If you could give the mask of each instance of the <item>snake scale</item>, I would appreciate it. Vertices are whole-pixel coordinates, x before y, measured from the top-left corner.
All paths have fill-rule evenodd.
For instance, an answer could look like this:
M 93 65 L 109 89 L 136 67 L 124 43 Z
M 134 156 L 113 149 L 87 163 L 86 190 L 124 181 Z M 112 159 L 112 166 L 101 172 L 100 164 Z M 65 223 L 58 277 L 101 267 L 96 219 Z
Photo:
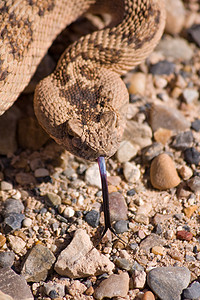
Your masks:
M 111 17 L 110 23 L 103 29 L 84 36 L 68 47 L 61 57 L 55 70 L 52 74 L 42 80 L 36 87 L 34 99 L 34 109 L 40 124 L 57 143 L 61 144 L 69 151 L 75 155 L 90 160 L 96 160 L 99 156 L 110 157 L 116 152 L 123 132 L 125 119 L 124 108 L 128 102 L 128 92 L 120 76 L 124 74 L 145 59 L 155 47 L 161 36 L 164 28 L 165 18 L 164 0 L 51 0 L 5 0 L 0 2 L 0 115 L 10 107 L 29 82 L 39 63 L 55 38 L 65 27 L 87 12 L 100 13 L 109 13 Z

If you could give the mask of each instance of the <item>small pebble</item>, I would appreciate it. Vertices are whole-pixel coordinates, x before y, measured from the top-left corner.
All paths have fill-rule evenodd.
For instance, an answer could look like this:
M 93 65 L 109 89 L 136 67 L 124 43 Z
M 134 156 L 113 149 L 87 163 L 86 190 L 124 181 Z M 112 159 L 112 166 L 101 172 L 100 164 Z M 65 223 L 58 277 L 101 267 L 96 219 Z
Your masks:
M 123 169 L 124 176 L 125 178 L 128 182 L 133 183 L 137 182 L 139 179 L 141 174 L 140 171 L 139 167 L 137 167 L 134 163 L 126 162 L 125 164 L 124 162 Z
M 117 257 L 114 262 L 116 266 L 124 270 L 129 271 L 130 271 L 132 265 L 130 261 L 127 259 L 119 257 Z
M 160 143 L 155 142 L 153 143 L 149 146 L 145 147 L 147 148 L 142 149 L 142 160 L 144 163 L 148 163 L 149 162 L 155 157 L 159 155 L 163 150 L 163 145 Z
M 186 217 L 191 218 L 191 217 L 196 210 L 198 209 L 198 206 L 196 205 L 192 205 L 194 206 L 190 206 L 186 208 L 184 208 L 184 212 L 186 216 Z
M 197 281 L 193 281 L 191 285 L 183 291 L 183 295 L 184 299 L 199 299 L 200 297 L 200 283 Z
M 21 237 L 15 236 L 14 236 L 10 234 L 7 239 L 8 239 L 9 244 L 12 250 L 17 254 L 23 253 L 24 255 L 24 251 L 26 244 L 27 243 L 20 238 Z
M 166 38 L 160 41 L 158 47 L 157 46 L 157 51 L 161 52 L 165 57 L 181 60 L 189 60 L 192 58 L 193 54 L 193 50 L 188 42 L 184 39 L 179 37 L 176 38 L 168 36 Z
M 103 280 L 100 284 L 95 290 L 94 295 L 95 299 L 100 300 L 107 297 L 107 298 L 120 297 L 126 297 L 128 293 L 129 287 L 129 277 L 128 273 L 125 272 L 120 274 L 119 275 L 115 274 L 110 275 L 107 279 Z
M 138 148 L 133 145 L 130 141 L 126 141 L 126 140 L 121 142 L 116 154 L 117 160 L 121 163 L 127 162 L 133 158 L 134 157 L 135 157 L 138 151 Z
M 180 296 L 183 290 L 183 289 L 187 287 L 190 281 L 190 271 L 185 267 L 174 267 L 170 266 L 168 267 L 158 267 L 153 269 L 148 272 L 147 277 L 147 281 L 149 286 L 157 296 L 161 299 L 169 300 L 171 299 L 176 300 L 180 300 Z
M 12 267 L 10 266 L 12 266 L 14 262 L 15 256 L 14 252 L 10 251 L 6 251 L 8 252 L 0 252 L 0 268 Z
M 161 143 L 164 145 L 168 142 L 172 135 L 172 131 L 168 129 L 163 128 L 159 128 L 158 130 L 154 132 L 154 137 L 156 142 Z
M 197 119 L 191 123 L 191 128 L 195 130 L 197 132 L 199 132 L 200 130 L 200 119 Z
M 183 256 L 177 249 L 174 248 L 170 249 L 167 253 L 175 260 L 177 260 L 181 262 L 182 260 L 183 262 L 184 257 Z
M 146 291 L 148 292 L 145 292 L 142 298 L 142 300 L 155 300 L 154 294 L 150 291 Z
M 188 33 L 191 38 L 192 38 L 193 42 L 195 42 L 199 48 L 200 46 L 200 25 L 198 24 L 193 25 L 189 30 L 188 28 Z
M 178 170 L 179 175 L 181 176 L 183 180 L 187 180 L 192 177 L 193 173 L 192 169 L 186 165 L 183 166 L 179 169 Z
M 95 228 L 99 226 L 100 216 L 99 212 L 95 210 L 92 210 L 88 212 L 87 213 L 85 216 L 85 221 L 91 226 Z
M 178 150 L 185 150 L 187 148 L 191 147 L 193 142 L 193 136 L 192 131 L 185 131 L 187 132 L 182 132 L 176 135 L 172 143 L 172 147 Z
M 127 191 L 127 196 L 134 196 L 136 193 L 137 192 L 133 189 Z
M 122 220 L 115 222 L 114 227 L 114 228 L 117 234 L 127 232 L 128 230 L 128 222 L 124 220 Z
M 170 34 L 172 35 L 176 35 L 177 34 L 181 31 L 183 27 L 185 22 L 185 18 L 186 12 L 183 4 L 181 0 L 175 0 L 177 1 L 172 0 L 168 0 L 167 2 L 166 9 L 167 14 L 166 19 L 165 31 Z
M 168 155 L 164 153 L 159 155 L 152 161 L 150 169 L 150 178 L 152 186 L 160 190 L 163 190 L 175 187 L 180 183 L 180 179 L 178 175 L 173 161 L 169 155 L 168 157 Z
M 32 174 L 23 172 L 19 172 L 21 173 L 17 173 L 15 177 L 16 182 L 21 185 L 37 184 L 36 183 L 35 177 Z
M 184 131 L 190 127 L 190 124 L 181 113 L 180 111 L 170 107 L 163 105 L 157 105 L 153 104 L 150 110 L 150 123 L 151 127 L 154 132 L 160 128 L 165 128 L 171 130 L 175 132 Z
M 66 218 L 70 218 L 74 216 L 75 212 L 73 208 L 68 206 L 68 207 L 65 208 L 63 212 L 63 216 Z
M 28 218 L 25 218 L 23 221 L 23 226 L 28 228 L 29 227 L 32 225 L 32 219 Z
M 16 199 L 8 198 L 10 199 L 8 199 L 4 202 L 3 215 L 6 216 L 10 214 L 11 213 L 16 213 L 20 214 L 24 209 L 24 206 L 22 202 Z
M 153 248 L 152 246 L 151 252 L 156 255 L 161 255 L 162 257 L 165 253 L 164 248 L 159 246 L 154 246 Z
M 13 187 L 12 183 L 5 181 L 1 181 L 0 186 L 0 190 L 3 191 L 8 191 L 13 189 Z
M 6 242 L 6 237 L 4 235 L 0 234 L 0 248 L 2 248 Z
M 186 253 L 185 257 L 185 261 L 188 262 L 192 262 L 196 261 L 195 257 L 193 256 L 187 255 Z
M 162 246 L 164 243 L 163 239 L 161 239 L 161 237 L 153 233 L 149 235 L 145 238 L 145 239 L 141 241 L 140 245 L 140 249 L 144 250 L 147 253 L 151 251 L 149 250 L 156 246 Z
M 101 180 L 100 175 L 99 168 L 97 163 L 96 163 L 92 165 L 86 170 L 85 175 L 85 179 L 88 185 L 95 186 L 101 189 Z
M 200 152 L 198 151 L 193 147 L 189 148 L 184 151 L 184 157 L 185 161 L 189 164 L 193 164 L 198 165 L 200 161 Z
M 48 274 L 48 271 L 52 266 L 56 259 L 52 252 L 46 247 L 41 244 L 36 244 L 31 250 L 28 254 L 28 255 L 25 259 L 25 260 L 21 273 L 25 278 L 27 282 L 37 282 L 45 280 Z
M 110 184 L 114 186 L 119 186 L 119 185 L 121 181 L 121 180 L 120 176 L 108 176 L 107 181 L 108 179 L 108 184 Z
M 191 190 L 196 193 L 200 191 L 200 178 L 199 176 L 195 176 L 193 177 L 187 181 L 187 183 Z
M 137 72 L 133 74 L 130 80 L 130 85 L 128 89 L 130 95 L 131 94 L 137 94 L 144 95 L 146 90 L 146 74 L 139 72 Z
M 14 230 L 20 229 L 22 225 L 22 221 L 23 221 L 25 217 L 24 214 L 16 213 L 10 213 L 9 215 L 8 213 L 4 220 L 3 225 L 3 229 L 5 233 L 9 233 Z
M 184 101 L 188 104 L 192 103 L 193 102 L 198 100 L 199 96 L 199 94 L 197 90 L 189 88 L 186 88 L 183 92 L 182 96 Z
M 36 169 L 34 173 L 34 175 L 37 179 L 39 177 L 44 177 L 49 176 L 49 171 L 47 169 L 43 168 L 38 168 L 40 169 Z
M 157 63 L 150 66 L 150 70 L 148 71 L 154 75 L 169 75 L 173 73 L 174 73 L 175 69 L 175 64 L 166 60 L 162 60 L 164 61 L 161 61 Z
M 48 192 L 46 195 L 48 199 L 48 204 L 52 205 L 53 206 L 57 206 L 61 204 L 61 197 L 58 195 L 52 192 Z
M 147 276 L 145 271 L 143 271 L 135 270 L 132 275 L 133 285 L 134 289 L 135 288 L 143 289 L 145 285 L 146 281 L 146 276 Z
M 114 192 L 110 194 L 109 195 L 109 206 L 111 223 L 115 221 L 126 220 L 127 220 L 128 209 L 127 206 L 126 202 L 122 194 L 118 192 Z
M 177 231 L 176 235 L 177 239 L 189 241 L 192 240 L 193 236 L 193 235 L 192 233 L 185 230 L 181 230 Z

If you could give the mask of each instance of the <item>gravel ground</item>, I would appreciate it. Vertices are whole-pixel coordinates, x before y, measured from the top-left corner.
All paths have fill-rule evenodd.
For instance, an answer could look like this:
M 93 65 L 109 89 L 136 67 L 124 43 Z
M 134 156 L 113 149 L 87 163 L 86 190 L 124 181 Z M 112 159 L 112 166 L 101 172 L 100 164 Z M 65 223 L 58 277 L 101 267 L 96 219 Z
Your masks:
M 200 299 L 200 164 L 200 79 L 200 5 L 198 0 L 173 1 L 167 0 L 167 21 L 165 33 L 159 45 L 146 61 L 124 77 L 130 96 L 126 126 L 123 140 L 115 156 L 107 160 L 111 218 L 113 227 L 124 243 L 110 232 L 98 243 L 104 225 L 101 187 L 97 164 L 78 159 L 59 146 L 45 134 L 38 124 L 34 116 L 32 104 L 33 92 L 36 82 L 51 71 L 64 47 L 80 36 L 94 30 L 94 24 L 99 24 L 100 18 L 88 15 L 86 19 L 80 20 L 66 29 L 52 46 L 31 83 L 12 108 L 0 118 L 0 287 L 0 291 L 17 299 L 101 299 L 105 298 L 119 299 Z

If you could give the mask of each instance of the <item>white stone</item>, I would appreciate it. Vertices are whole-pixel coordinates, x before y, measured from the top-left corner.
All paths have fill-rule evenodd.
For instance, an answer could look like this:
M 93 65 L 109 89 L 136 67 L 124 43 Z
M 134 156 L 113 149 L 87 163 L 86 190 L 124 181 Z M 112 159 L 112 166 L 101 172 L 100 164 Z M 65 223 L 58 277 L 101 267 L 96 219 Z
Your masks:
M 95 186 L 99 188 L 100 190 L 101 188 L 101 180 L 100 176 L 99 167 L 97 163 L 95 163 L 91 165 L 87 170 L 85 174 L 85 179 L 88 185 Z M 107 176 L 111 175 L 108 172 L 107 171 Z
M 131 142 L 124 140 L 126 141 L 122 141 L 117 151 L 117 155 L 116 153 L 117 159 L 120 163 L 127 162 L 135 156 L 136 156 L 138 149 L 138 147 L 135 147 Z
M 126 162 L 125 164 L 124 162 L 123 170 L 124 176 L 127 181 L 131 183 L 135 183 L 138 179 L 139 181 L 140 175 L 141 175 L 140 170 L 134 163 Z
M 69 206 L 65 208 L 63 214 L 64 217 L 67 218 L 73 217 L 75 213 L 74 209 L 71 207 Z
M 32 219 L 28 218 L 25 218 L 23 221 L 23 226 L 26 227 L 30 227 L 32 224 Z

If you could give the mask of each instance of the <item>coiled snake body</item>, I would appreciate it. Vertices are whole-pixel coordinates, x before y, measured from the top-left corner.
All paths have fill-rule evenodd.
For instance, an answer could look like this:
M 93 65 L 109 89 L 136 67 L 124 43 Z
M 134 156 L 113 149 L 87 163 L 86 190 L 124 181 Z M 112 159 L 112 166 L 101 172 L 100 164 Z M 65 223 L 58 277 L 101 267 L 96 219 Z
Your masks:
M 85 36 L 68 47 L 60 59 L 54 72 L 39 83 L 35 91 L 34 102 L 35 113 L 42 127 L 59 143 L 72 153 L 85 159 L 94 160 L 100 156 L 109 157 L 114 154 L 118 147 L 124 126 L 124 116 L 122 112 L 128 101 L 128 92 L 120 76 L 142 61 L 154 48 L 162 35 L 165 19 L 164 0 L 46 0 L 7 0 L 0 3 L 0 114 L 10 107 L 28 83 L 37 66 L 51 44 L 60 31 L 69 24 L 87 11 L 100 13 L 109 12 L 112 17 L 110 23 L 106 28 Z

